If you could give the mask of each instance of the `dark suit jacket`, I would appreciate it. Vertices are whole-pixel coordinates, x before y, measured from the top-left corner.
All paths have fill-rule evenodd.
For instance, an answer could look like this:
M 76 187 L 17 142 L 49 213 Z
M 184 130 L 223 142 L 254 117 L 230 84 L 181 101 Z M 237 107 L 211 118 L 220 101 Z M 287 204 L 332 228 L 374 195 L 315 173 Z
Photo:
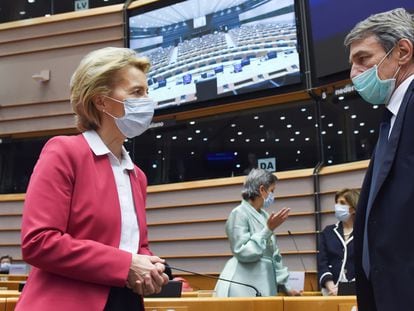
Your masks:
M 399 110 L 389 138 L 385 156 L 380 169 L 376 189 L 372 189 L 373 193 L 372 205 L 367 221 L 367 229 L 371 267 L 370 281 L 367 279 L 362 268 L 362 255 L 364 228 L 370 190 L 375 154 L 372 158 L 364 180 L 359 201 L 354 229 L 354 242 L 355 252 L 358 307 L 358 311 L 393 310 L 408 310 L 414 308 L 413 284 L 414 280 L 414 183 L 414 80 L 409 86 Z
M 337 224 L 327 226 L 321 233 L 320 237 L 318 259 L 317 261 L 318 265 L 318 279 L 321 286 L 323 288 L 326 281 L 332 280 L 336 285 L 342 270 L 349 282 L 355 278 L 354 259 L 353 234 L 347 241 L 344 240 L 343 233 L 343 226 L 342 222 L 335 223 Z

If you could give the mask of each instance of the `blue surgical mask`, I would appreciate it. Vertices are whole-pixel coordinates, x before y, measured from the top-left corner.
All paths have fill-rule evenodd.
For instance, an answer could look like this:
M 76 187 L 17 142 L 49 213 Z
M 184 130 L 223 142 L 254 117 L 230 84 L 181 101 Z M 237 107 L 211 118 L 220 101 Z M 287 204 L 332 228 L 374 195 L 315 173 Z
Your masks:
M 0 265 L 0 269 L 3 271 L 9 271 L 10 267 L 10 263 L 6 262 L 5 263 L 1 263 Z
M 155 102 L 151 99 L 147 97 L 135 98 L 129 98 L 124 100 L 123 102 L 108 96 L 105 96 L 111 99 L 118 102 L 123 103 L 125 112 L 124 116 L 118 118 L 105 111 L 104 112 L 114 118 L 117 126 L 121 132 L 125 137 L 132 138 L 140 135 L 147 130 L 152 120 L 154 113 L 155 106 Z
M 389 79 L 381 80 L 378 75 L 378 68 L 389 54 L 393 51 L 393 47 L 384 57 L 378 64 L 363 72 L 352 79 L 355 89 L 364 100 L 374 105 L 387 104 L 395 88 L 396 79 L 395 78 L 399 71 L 400 67 L 398 68 L 393 77 L 394 78 Z
M 335 204 L 335 214 L 336 218 L 340 221 L 347 221 L 350 217 L 349 206 L 347 205 L 339 204 Z
M 274 202 L 275 201 L 274 194 L 271 192 L 270 191 L 266 199 L 264 200 L 263 207 L 265 209 L 269 208 Z

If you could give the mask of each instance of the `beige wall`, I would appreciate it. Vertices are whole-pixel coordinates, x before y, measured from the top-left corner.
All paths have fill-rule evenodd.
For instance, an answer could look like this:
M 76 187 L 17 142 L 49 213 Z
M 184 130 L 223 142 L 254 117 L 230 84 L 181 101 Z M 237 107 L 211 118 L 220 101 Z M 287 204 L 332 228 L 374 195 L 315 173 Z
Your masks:
M 75 129 L 73 113 L 69 100 L 69 80 L 81 58 L 90 51 L 107 46 L 123 46 L 123 28 L 122 5 L 116 5 L 82 12 L 75 12 L 9 23 L 0 24 L 0 99 L 0 136 L 17 135 L 29 135 L 33 133 L 48 131 L 55 132 L 71 130 Z M 33 80 L 31 76 L 45 69 L 50 70 L 50 81 L 44 83 Z

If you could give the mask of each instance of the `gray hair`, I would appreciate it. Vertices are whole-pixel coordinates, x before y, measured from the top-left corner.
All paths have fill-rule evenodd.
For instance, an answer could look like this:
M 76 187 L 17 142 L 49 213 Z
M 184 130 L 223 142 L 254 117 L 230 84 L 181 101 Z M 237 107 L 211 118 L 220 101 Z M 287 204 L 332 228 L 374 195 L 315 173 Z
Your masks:
M 403 8 L 398 8 L 393 10 L 372 15 L 366 19 L 358 23 L 350 32 L 346 37 L 344 41 L 345 46 L 348 47 L 355 41 L 367 38 L 372 35 L 375 36 L 386 52 L 390 51 L 395 46 L 399 40 L 404 38 L 410 40 L 414 44 L 414 16 L 409 13 Z
M 245 200 L 253 199 L 260 196 L 260 186 L 264 186 L 266 190 L 272 185 L 276 183 L 277 177 L 272 173 L 262 169 L 252 169 L 246 178 L 245 182 L 243 186 L 242 194 L 242 198 Z

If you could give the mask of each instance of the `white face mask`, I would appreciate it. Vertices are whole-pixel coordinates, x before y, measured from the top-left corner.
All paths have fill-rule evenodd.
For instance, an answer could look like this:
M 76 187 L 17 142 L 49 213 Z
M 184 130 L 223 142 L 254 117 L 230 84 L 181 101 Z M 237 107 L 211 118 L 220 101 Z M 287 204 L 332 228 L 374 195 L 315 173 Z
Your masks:
M 154 113 L 155 106 L 155 102 L 151 99 L 147 97 L 135 98 L 126 98 L 123 102 L 108 96 L 104 96 L 123 104 L 125 113 L 123 117 L 116 117 L 109 113 L 105 111 L 104 112 L 109 115 L 115 119 L 116 124 L 123 135 L 128 138 L 132 138 L 140 135 L 147 130 L 152 120 Z
M 339 204 L 335 204 L 335 214 L 336 218 L 340 221 L 347 221 L 350 217 L 349 206 L 347 205 Z
M 0 269 L 6 271 L 8 271 L 10 268 L 10 263 L 6 262 L 5 263 L 1 263 L 0 265 Z
M 273 192 L 269 192 L 269 193 L 266 199 L 264 199 L 263 208 L 266 209 L 270 207 L 274 202 L 275 201 Z

